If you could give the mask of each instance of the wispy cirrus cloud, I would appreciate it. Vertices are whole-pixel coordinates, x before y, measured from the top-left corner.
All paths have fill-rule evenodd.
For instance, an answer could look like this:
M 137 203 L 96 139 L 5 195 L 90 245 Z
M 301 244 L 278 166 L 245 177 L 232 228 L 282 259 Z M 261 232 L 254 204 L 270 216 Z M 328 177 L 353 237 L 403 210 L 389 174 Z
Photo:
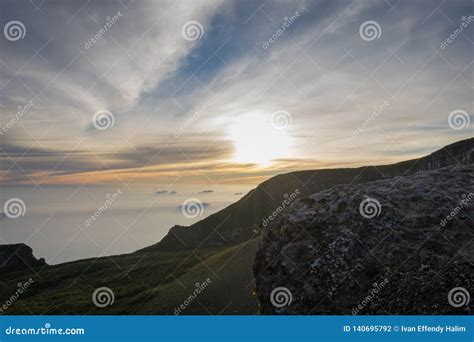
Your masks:
M 257 179 L 280 172 L 303 168 L 384 163 L 418 156 L 458 139 L 472 136 L 472 125 L 460 131 L 451 129 L 447 122 L 449 113 L 457 109 L 465 110 L 472 118 L 472 46 L 474 25 L 470 26 L 444 50 L 439 45 L 473 9 L 471 1 L 425 5 L 408 1 L 391 2 L 301 1 L 296 3 L 281 1 L 164 1 L 103 2 L 99 5 L 85 1 L 41 4 L 39 10 L 28 1 L 3 2 L 0 19 L 2 24 L 10 20 L 21 20 L 26 28 L 25 38 L 16 42 L 1 39 L 0 98 L 0 118 L 3 125 L 15 115 L 18 106 L 34 99 L 34 105 L 2 138 L 2 181 L 10 183 L 36 181 L 51 182 L 116 181 L 118 177 L 148 180 L 151 175 L 162 177 L 194 177 L 199 172 L 228 181 L 238 181 L 237 171 L 246 179 Z M 271 166 L 256 165 L 251 158 L 235 158 L 244 139 L 253 146 L 266 139 L 269 146 L 279 147 L 280 136 L 271 134 L 271 115 L 281 109 L 292 117 L 284 132 L 289 144 L 274 156 Z M 105 108 L 114 115 L 114 126 L 104 131 L 96 130 L 91 122 L 94 113 Z M 370 42 L 361 38 L 359 28 L 366 21 L 376 21 L 380 28 L 379 36 Z M 181 28 L 190 21 L 197 21 L 203 27 L 197 40 L 184 39 Z M 86 46 L 113 16 L 120 12 L 120 17 L 93 45 Z M 232 130 L 244 117 L 250 123 L 237 140 Z M 374 116 L 374 109 L 386 102 L 383 111 Z M 255 122 L 247 118 L 259 118 L 259 128 L 252 130 Z M 265 49 L 263 44 L 276 36 Z

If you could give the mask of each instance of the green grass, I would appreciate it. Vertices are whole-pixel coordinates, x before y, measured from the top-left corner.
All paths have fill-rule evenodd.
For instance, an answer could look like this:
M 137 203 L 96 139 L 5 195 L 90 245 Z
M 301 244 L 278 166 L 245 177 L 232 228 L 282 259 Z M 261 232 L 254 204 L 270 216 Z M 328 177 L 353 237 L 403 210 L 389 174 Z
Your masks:
M 201 283 L 210 277 L 211 283 L 198 297 L 183 310 L 181 314 L 253 314 L 257 312 L 257 299 L 253 293 L 254 289 L 252 266 L 257 245 L 255 239 L 239 245 L 174 252 L 139 252 L 130 254 L 81 260 L 58 265 L 7 274 L 1 280 L 4 286 L 0 286 L 0 306 L 17 291 L 19 282 L 23 283 L 31 277 L 35 282 L 2 314 L 173 314 L 174 309 L 193 293 L 196 283 Z M 92 295 L 95 289 L 104 286 L 113 290 L 115 298 L 113 305 L 102 308 L 96 307 L 92 301 Z

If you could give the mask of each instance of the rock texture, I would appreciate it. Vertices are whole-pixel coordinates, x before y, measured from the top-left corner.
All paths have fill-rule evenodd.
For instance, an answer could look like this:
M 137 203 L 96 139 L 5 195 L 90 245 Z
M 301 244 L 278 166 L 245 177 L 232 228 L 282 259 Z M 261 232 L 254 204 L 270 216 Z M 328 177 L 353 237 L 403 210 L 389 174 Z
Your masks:
M 371 166 L 356 168 L 331 169 L 300 171 L 276 176 L 262 183 L 243 197 L 239 201 L 216 213 L 188 227 L 180 226 L 175 226 L 171 228 L 169 233 L 158 243 L 143 249 L 147 251 L 159 250 L 164 251 L 171 251 L 202 247 L 222 246 L 236 244 L 246 241 L 254 235 L 255 227 L 261 224 L 262 220 L 274 211 L 284 200 L 284 196 L 292 193 L 298 188 L 301 197 L 309 195 L 338 185 L 351 183 L 355 184 L 414 173 L 419 171 L 432 170 L 451 165 L 466 165 L 474 163 L 474 137 L 448 145 L 424 157 L 389 165 Z
M 263 230 L 254 266 L 258 296 L 262 314 L 472 314 L 474 310 L 474 298 L 469 301 L 467 297 L 474 297 L 474 164 L 451 166 L 433 171 L 425 171 L 406 176 L 347 186 L 338 186 L 298 200 Z M 450 299 L 456 304 L 466 302 L 459 307 L 452 306 L 448 299 L 450 290 L 459 286 L 466 290 L 463 295 Z M 443 166 L 444 162 L 432 163 L 433 167 Z
M 20 244 L 14 244 L 0 245 L 0 274 L 40 266 L 44 266 L 47 264 L 43 258 L 39 259 L 36 259 L 33 254 L 32 248 L 22 243 Z

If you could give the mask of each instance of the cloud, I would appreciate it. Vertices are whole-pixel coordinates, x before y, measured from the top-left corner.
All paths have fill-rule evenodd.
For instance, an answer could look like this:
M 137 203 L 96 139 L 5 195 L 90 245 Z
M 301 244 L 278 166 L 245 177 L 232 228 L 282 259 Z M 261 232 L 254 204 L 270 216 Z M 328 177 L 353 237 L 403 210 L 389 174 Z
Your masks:
M 7 183 L 38 182 L 53 183 L 61 180 L 73 183 L 88 177 L 93 181 L 102 172 L 104 179 L 117 180 L 116 176 L 123 175 L 124 179 L 135 177 L 147 177 L 147 175 L 171 172 L 183 172 L 218 168 L 220 164 L 215 161 L 228 158 L 232 155 L 232 147 L 229 143 L 224 141 L 218 144 L 202 140 L 193 144 L 181 143 L 177 145 L 147 145 L 124 148 L 116 152 L 78 149 L 74 150 L 65 150 L 11 144 L 0 139 L 2 146 L 0 150 L 0 182 Z
M 146 182 L 156 177 L 171 179 L 180 177 L 208 183 L 208 178 L 228 182 L 257 181 L 279 172 L 318 167 L 383 163 L 411 158 L 472 134 L 470 128 L 454 132 L 447 123 L 448 114 L 457 108 L 470 112 L 472 105 L 472 24 L 444 49 L 439 46 L 462 22 L 462 17 L 471 15 L 472 4 L 469 0 L 431 4 L 403 1 L 394 4 L 366 2 L 327 1 L 213 1 L 105 2 L 99 5 L 89 2 L 42 3 L 39 11 L 27 0 L 0 4 L 5 20 L 22 20 L 27 30 L 25 39 L 14 42 L 0 39 L 0 121 L 2 126 L 17 115 L 18 108 L 33 100 L 34 104 L 2 137 L 0 182 L 100 182 L 139 178 Z M 285 130 L 292 143 L 288 155 L 273 161 L 271 170 L 251 163 L 235 162 L 231 127 L 242 118 L 258 115 L 270 122 L 271 113 L 285 109 L 291 116 L 291 125 Z M 360 25 L 369 20 L 378 22 L 381 29 L 380 37 L 372 41 L 362 40 L 359 34 Z M 102 131 L 92 126 L 93 113 L 105 109 L 113 114 L 114 126 Z M 202 38 L 191 42 L 182 37 L 181 27 L 192 19 L 203 26 Z M 388 105 L 357 134 L 353 134 L 373 115 L 374 109 L 386 101 Z M 119 19 L 102 35 L 101 30 L 120 11 Z M 87 48 L 87 44 L 99 33 L 101 38 Z M 297 18 L 288 24 L 296 12 Z
M 204 190 L 197 193 L 200 194 L 205 194 L 212 193 L 215 191 L 211 190 Z
M 22 46 L 10 51 L 6 61 L 14 67 L 23 63 L 22 59 L 28 57 L 27 44 L 35 46 L 49 42 L 41 51 L 41 55 L 49 63 L 45 64 L 42 58 L 32 60 L 21 72 L 42 84 L 55 78 L 57 70 L 63 68 L 63 75 L 74 77 L 60 77 L 53 83 L 63 99 L 67 93 L 72 98 L 82 93 L 88 95 L 95 94 L 101 103 L 109 108 L 113 106 L 113 101 L 131 105 L 140 97 L 141 93 L 160 82 L 179 67 L 179 60 L 196 46 L 181 37 L 181 26 L 189 20 L 196 20 L 205 25 L 217 9 L 217 1 L 186 2 L 165 0 L 158 3 L 149 2 L 109 3 L 98 6 L 86 3 L 81 4 L 69 2 L 59 5 L 48 3 L 42 5 L 41 21 L 35 8 L 27 1 L 20 1 L 4 4 L 2 8 L 12 16 L 20 16 L 27 28 L 27 34 Z M 87 91 L 89 83 L 85 81 L 97 81 L 101 91 Z M 100 32 L 113 16 L 120 17 L 104 32 Z M 103 36 L 89 47 L 84 46 L 99 33 Z M 16 52 L 17 60 L 10 58 Z M 78 79 L 84 83 L 76 83 Z
M 174 191 L 163 190 L 159 190 L 155 192 L 155 194 L 160 196 L 161 195 L 173 195 L 177 194 L 177 192 L 173 190 Z

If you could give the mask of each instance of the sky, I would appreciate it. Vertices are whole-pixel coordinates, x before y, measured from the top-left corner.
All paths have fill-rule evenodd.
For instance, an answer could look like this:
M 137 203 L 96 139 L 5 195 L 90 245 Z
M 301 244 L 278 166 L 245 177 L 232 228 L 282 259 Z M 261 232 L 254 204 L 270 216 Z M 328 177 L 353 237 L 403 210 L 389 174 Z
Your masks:
M 258 0 L 194 1 L 83 1 L 1 0 L 0 7 L 0 97 L 0 182 L 3 186 L 130 183 L 193 184 L 256 184 L 273 175 L 296 170 L 387 164 L 428 154 L 450 143 L 473 136 L 473 80 L 474 6 L 472 1 L 262 1 Z

